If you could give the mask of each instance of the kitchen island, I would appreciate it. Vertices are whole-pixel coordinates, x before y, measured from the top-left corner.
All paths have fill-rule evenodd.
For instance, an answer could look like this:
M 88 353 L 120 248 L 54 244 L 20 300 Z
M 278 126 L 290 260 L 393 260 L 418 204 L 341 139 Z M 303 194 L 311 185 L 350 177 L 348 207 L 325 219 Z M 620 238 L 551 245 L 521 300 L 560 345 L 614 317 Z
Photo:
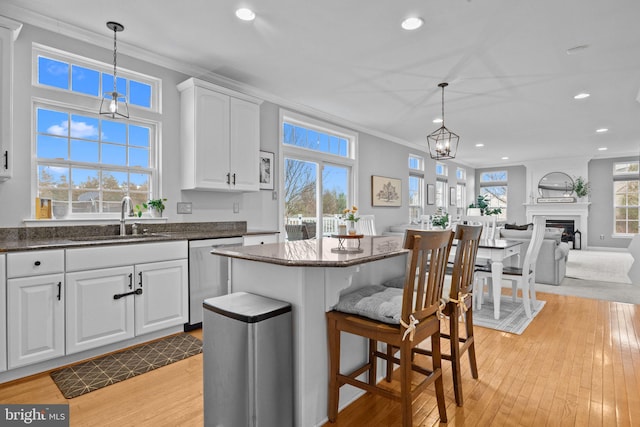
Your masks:
M 332 238 L 314 239 L 253 246 L 213 249 L 213 254 L 231 257 L 230 286 L 232 292 L 244 291 L 292 303 L 293 315 L 294 417 L 296 426 L 318 426 L 327 421 L 328 358 L 325 313 L 333 308 L 342 293 L 370 284 L 380 284 L 387 280 L 404 274 L 407 252 L 402 247 L 402 236 L 369 236 L 351 245 L 346 245 L 344 250 L 338 249 L 338 239 Z M 343 354 L 342 368 L 347 371 L 367 359 L 367 343 L 363 338 L 352 336 L 345 336 L 342 341 Z M 343 386 L 340 395 L 340 409 L 345 406 L 364 392 L 349 386 Z

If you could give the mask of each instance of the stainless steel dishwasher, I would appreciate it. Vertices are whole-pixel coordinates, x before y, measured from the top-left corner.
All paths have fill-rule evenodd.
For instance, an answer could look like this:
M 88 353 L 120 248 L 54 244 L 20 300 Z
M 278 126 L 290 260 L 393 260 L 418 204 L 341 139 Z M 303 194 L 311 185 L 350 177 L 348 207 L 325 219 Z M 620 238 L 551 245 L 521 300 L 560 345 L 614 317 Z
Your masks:
M 185 326 L 185 331 L 201 327 L 203 319 L 203 303 L 205 299 L 227 294 L 229 293 L 229 258 L 210 254 L 211 250 L 215 247 L 241 246 L 243 242 L 242 237 L 199 240 L 189 240 L 189 322 Z

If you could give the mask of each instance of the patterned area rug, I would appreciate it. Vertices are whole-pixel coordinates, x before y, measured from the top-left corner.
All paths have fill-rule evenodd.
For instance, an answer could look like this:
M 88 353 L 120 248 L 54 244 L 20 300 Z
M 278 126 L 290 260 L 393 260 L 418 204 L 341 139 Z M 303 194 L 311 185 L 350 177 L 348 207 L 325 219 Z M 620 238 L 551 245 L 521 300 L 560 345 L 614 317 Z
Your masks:
M 538 299 L 532 310 L 532 318 L 527 318 L 521 298 L 517 298 L 515 304 L 512 300 L 512 296 L 502 295 L 500 303 L 500 319 L 496 320 L 493 314 L 494 307 L 492 302 L 485 297 L 481 310 L 473 309 L 473 317 L 474 325 L 502 331 L 520 335 L 540 312 L 546 303 Z
M 70 399 L 147 372 L 160 367 L 179 361 L 202 352 L 202 343 L 199 339 L 188 334 L 179 334 L 147 344 L 125 350 L 83 363 L 52 372 L 51 376 L 65 398 Z
M 566 266 L 566 277 L 593 281 L 631 284 L 628 273 L 633 263 L 633 256 L 627 252 L 576 250 L 570 250 Z

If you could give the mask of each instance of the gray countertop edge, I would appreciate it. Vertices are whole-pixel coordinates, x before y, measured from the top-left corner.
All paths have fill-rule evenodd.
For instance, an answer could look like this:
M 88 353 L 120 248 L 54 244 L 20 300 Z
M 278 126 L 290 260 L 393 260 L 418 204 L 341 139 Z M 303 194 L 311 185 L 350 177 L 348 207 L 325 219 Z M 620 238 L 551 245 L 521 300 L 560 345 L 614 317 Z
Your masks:
M 337 261 L 333 260 L 289 260 L 281 258 L 266 257 L 253 254 L 248 254 L 222 248 L 216 248 L 210 253 L 232 258 L 265 263 L 290 267 L 348 267 L 384 259 L 403 255 L 409 253 L 409 250 L 404 249 L 394 252 L 379 254 L 356 258 Z
M 231 231 L 219 231 L 209 232 L 205 231 L 175 232 L 164 232 L 154 233 L 150 235 L 142 235 L 123 237 L 114 235 L 113 240 L 105 239 L 105 236 L 100 236 L 95 240 L 85 240 L 89 238 L 87 237 L 80 240 L 57 238 L 38 240 L 28 240 L 0 241 L 0 254 L 5 253 L 19 251 L 59 249 L 66 249 L 70 248 L 130 244 L 138 244 L 167 241 L 188 240 L 198 240 L 239 237 L 252 235 L 271 234 L 279 234 L 279 231 L 259 230 L 248 230 L 243 232 Z

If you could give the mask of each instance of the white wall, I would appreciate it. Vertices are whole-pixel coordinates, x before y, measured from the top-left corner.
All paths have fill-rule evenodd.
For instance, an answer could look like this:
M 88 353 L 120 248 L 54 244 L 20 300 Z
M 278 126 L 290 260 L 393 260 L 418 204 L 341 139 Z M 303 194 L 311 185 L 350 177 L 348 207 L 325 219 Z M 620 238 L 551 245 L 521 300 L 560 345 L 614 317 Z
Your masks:
M 163 87 L 162 106 L 162 143 L 160 148 L 162 177 L 161 194 L 168 199 L 166 214 L 172 222 L 228 221 L 245 220 L 250 228 L 277 229 L 277 202 L 272 200 L 270 190 L 253 193 L 225 193 L 181 191 L 179 168 L 179 94 L 175 86 L 190 77 L 119 53 L 118 66 L 161 78 Z M 31 169 L 32 148 L 31 101 L 39 92 L 31 86 L 31 45 L 35 42 L 108 63 L 112 61 L 112 51 L 32 26 L 25 25 L 15 45 L 14 80 L 14 112 L 13 177 L 4 183 L 0 183 L 0 227 L 14 227 L 24 225 L 23 220 L 31 218 L 33 200 L 32 179 L 36 174 Z M 266 103 L 261 106 L 261 149 L 276 152 L 277 142 L 277 108 L 271 104 Z M 193 202 L 193 215 L 177 215 L 176 203 L 180 201 Z M 237 202 L 241 208 L 238 214 L 233 213 L 233 205 Z M 96 111 L 99 105 L 96 100 Z

